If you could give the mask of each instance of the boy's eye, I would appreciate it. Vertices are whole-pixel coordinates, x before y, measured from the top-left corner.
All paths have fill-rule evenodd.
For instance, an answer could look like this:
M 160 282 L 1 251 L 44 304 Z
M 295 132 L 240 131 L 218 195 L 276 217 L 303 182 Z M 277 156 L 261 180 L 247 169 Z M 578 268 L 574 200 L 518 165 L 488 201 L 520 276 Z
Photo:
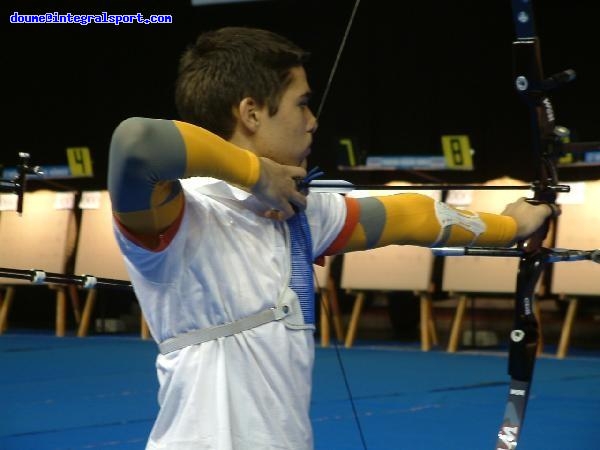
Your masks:
M 306 107 L 304 106 L 309 106 L 310 100 L 310 96 L 306 95 L 308 96 L 303 96 L 299 101 L 299 106 Z

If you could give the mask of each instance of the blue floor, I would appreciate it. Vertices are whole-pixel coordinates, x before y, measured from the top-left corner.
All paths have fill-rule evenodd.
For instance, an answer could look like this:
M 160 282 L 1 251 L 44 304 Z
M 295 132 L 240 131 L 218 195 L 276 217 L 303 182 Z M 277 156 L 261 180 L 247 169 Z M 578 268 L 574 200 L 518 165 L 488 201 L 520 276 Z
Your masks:
M 155 345 L 135 337 L 57 338 L 45 335 L 25 334 L 0 335 L 0 450 L 143 449 L 156 411 Z M 506 354 L 502 352 L 479 354 L 468 352 L 448 354 L 440 350 L 424 353 L 414 346 L 371 346 L 363 342 L 350 349 L 338 349 L 347 376 L 368 450 L 394 449 L 493 450 L 507 397 L 508 383 Z M 596 450 L 600 448 L 600 355 L 590 353 L 561 360 L 550 357 L 539 358 L 536 364 L 533 386 L 518 450 Z M 317 450 L 363 450 L 355 417 L 341 375 L 342 371 L 335 348 L 317 348 L 312 415 Z

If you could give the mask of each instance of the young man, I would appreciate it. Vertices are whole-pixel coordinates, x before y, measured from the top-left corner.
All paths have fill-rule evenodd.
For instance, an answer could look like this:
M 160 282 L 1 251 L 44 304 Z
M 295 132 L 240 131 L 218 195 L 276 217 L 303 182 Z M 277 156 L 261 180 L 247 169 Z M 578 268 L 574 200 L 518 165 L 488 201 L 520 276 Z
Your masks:
M 304 194 L 297 189 L 297 179 L 306 177 L 306 162 L 317 123 L 308 105 L 310 90 L 303 66 L 308 54 L 284 38 L 262 29 L 226 28 L 202 34 L 181 58 L 176 97 L 182 121 L 135 118 L 125 120 L 116 128 L 111 143 L 108 182 L 116 224 L 115 231 L 152 336 L 159 344 L 157 363 L 160 409 L 146 449 L 249 449 L 311 449 L 313 445 L 309 409 L 314 351 L 314 299 L 311 264 L 316 257 L 392 244 L 441 245 L 508 245 L 533 233 L 550 213 L 550 209 L 520 201 L 508 206 L 503 216 L 459 211 L 420 195 L 406 194 L 377 198 L 351 199 L 335 194 Z

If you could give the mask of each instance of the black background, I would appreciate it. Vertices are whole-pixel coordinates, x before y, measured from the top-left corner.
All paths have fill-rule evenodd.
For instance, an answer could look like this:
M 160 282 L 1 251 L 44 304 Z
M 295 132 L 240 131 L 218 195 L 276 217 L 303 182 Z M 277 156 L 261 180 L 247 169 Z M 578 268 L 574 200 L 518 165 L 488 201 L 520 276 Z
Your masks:
M 177 118 L 173 101 L 174 83 L 179 55 L 199 32 L 227 25 L 261 26 L 282 33 L 313 53 L 308 69 L 309 80 L 315 93 L 313 108 L 317 109 L 353 6 L 352 0 L 291 0 L 244 2 L 207 6 L 192 6 L 189 1 L 117 1 L 55 2 L 38 0 L 1 2 L 5 9 L 2 46 L 2 143 L 0 149 L 0 165 L 15 166 L 19 150 L 29 152 L 35 165 L 66 165 L 66 147 L 89 146 L 94 164 L 94 178 L 53 181 L 51 188 L 105 189 L 107 156 L 112 131 L 119 122 L 130 116 Z M 322 114 L 309 165 L 321 165 L 329 178 L 343 178 L 359 183 L 379 183 L 397 179 L 419 182 L 425 180 L 415 173 L 387 171 L 338 171 L 338 138 L 352 137 L 363 154 L 412 155 L 441 155 L 441 134 L 468 134 L 475 152 L 473 172 L 441 171 L 427 173 L 442 181 L 477 182 L 505 175 L 531 181 L 534 167 L 531 158 L 528 110 L 513 90 L 512 61 L 513 26 L 509 0 L 477 1 L 473 0 L 402 2 L 375 0 L 362 0 Z M 538 0 L 534 5 L 545 71 L 548 75 L 570 68 L 577 70 L 578 79 L 552 95 L 558 123 L 571 129 L 576 140 L 600 140 L 598 115 L 600 67 L 598 45 L 598 8 L 595 1 Z M 15 11 L 25 15 L 50 12 L 87 14 L 110 13 L 173 14 L 174 23 L 161 25 L 66 25 L 62 24 L 12 25 L 7 18 Z M 38 292 L 14 303 L 10 326 L 37 321 L 41 327 L 52 328 L 53 302 L 40 302 L 38 298 L 53 295 L 49 290 L 38 288 Z M 102 292 L 97 313 L 103 318 L 127 311 L 137 305 L 131 295 Z M 561 180 L 599 179 L 600 170 L 596 167 L 582 169 L 562 168 Z M 28 188 L 47 187 L 46 182 L 30 182 Z
M 69 186 L 98 189 L 106 187 L 107 151 L 112 131 L 119 122 L 129 116 L 177 118 L 172 98 L 177 61 L 184 48 L 199 32 L 225 25 L 245 25 L 269 28 L 282 33 L 314 54 L 308 66 L 309 80 L 315 92 L 313 107 L 316 111 L 354 2 L 347 0 L 292 0 L 244 2 L 195 7 L 188 1 L 91 1 L 79 2 L 19 1 L 6 3 L 3 63 L 3 137 L 0 164 L 16 165 L 18 151 L 28 151 L 36 164 L 66 164 L 65 148 L 75 146 L 91 147 L 95 178 L 64 181 Z M 362 154 L 413 155 L 441 154 L 441 134 L 468 134 L 476 152 L 474 172 L 442 171 L 430 174 L 445 181 L 481 181 L 503 175 L 524 179 L 533 178 L 528 112 L 512 87 L 512 45 L 514 34 L 509 0 L 479 1 L 474 0 L 403 2 L 362 0 L 322 114 L 310 165 L 320 165 L 330 178 L 343 178 L 358 182 L 380 182 L 395 178 L 419 181 L 414 174 L 399 172 L 337 172 L 338 138 L 353 137 Z M 533 4 L 546 75 L 570 68 L 577 70 L 577 80 L 552 94 L 558 124 L 571 128 L 574 140 L 600 140 L 598 115 L 600 67 L 598 45 L 598 8 L 595 1 L 543 0 Z M 14 10 L 22 14 L 52 12 L 173 14 L 175 23 L 158 25 L 125 24 L 121 25 L 10 24 L 7 19 Z M 565 181 L 599 177 L 599 168 L 566 169 L 560 174 Z

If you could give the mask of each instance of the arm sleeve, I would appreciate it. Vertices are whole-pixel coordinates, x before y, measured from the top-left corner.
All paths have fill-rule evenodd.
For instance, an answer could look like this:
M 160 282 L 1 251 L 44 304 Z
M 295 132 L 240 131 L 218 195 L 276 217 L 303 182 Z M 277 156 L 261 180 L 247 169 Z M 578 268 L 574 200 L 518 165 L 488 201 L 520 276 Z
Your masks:
M 114 214 L 120 226 L 124 226 L 128 232 L 140 236 L 150 236 L 159 234 L 177 222 L 183 211 L 183 195 L 179 179 L 194 176 L 210 176 L 250 189 L 259 179 L 259 160 L 252 152 L 242 149 L 199 127 L 182 122 L 156 119 L 131 118 L 122 122 L 114 131 L 110 146 L 108 177 L 108 185 Z
M 358 199 L 346 197 L 347 216 L 344 227 L 325 253 L 329 255 L 384 246 L 392 244 L 430 247 L 447 245 L 452 246 L 477 245 L 484 246 L 502 246 L 511 245 L 516 235 L 516 223 L 512 217 L 486 213 L 478 213 L 466 210 L 459 210 L 420 194 L 398 194 L 389 196 L 362 198 Z

